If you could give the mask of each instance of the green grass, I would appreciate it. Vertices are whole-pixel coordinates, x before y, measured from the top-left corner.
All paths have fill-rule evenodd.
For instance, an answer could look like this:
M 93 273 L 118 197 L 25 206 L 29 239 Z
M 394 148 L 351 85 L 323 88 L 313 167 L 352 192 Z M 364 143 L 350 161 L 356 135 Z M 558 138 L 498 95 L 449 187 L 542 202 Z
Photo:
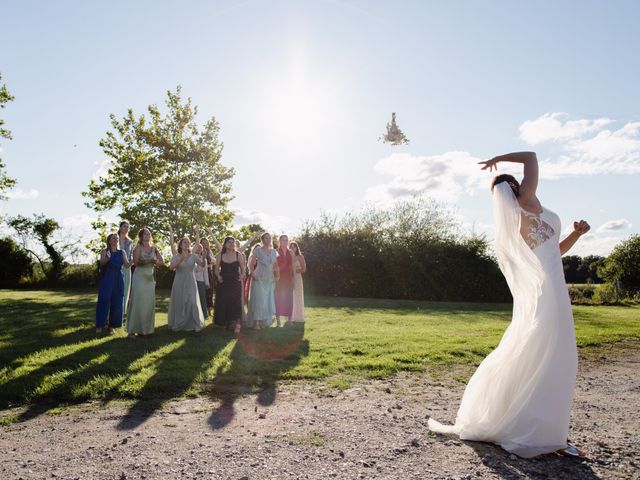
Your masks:
M 163 401 L 182 396 L 213 395 L 231 402 L 242 393 L 257 392 L 260 403 L 274 402 L 276 382 L 299 380 L 323 380 L 332 388 L 347 388 L 354 379 L 388 376 L 400 371 L 422 372 L 450 365 L 475 365 L 495 347 L 510 320 L 511 305 L 316 298 L 308 300 L 306 326 L 267 329 L 243 335 L 239 342 L 230 334 L 208 324 L 202 333 L 172 333 L 167 330 L 167 291 L 158 294 L 155 336 L 147 339 L 127 339 L 123 331 L 111 336 L 94 335 L 95 293 L 71 291 L 22 291 L 0 290 L 0 410 L 16 405 L 26 408 L 19 420 L 38 414 L 43 404 L 49 410 L 86 400 L 133 399 L 132 408 L 143 406 L 157 408 Z M 600 307 L 579 306 L 574 308 L 578 343 L 582 346 L 595 346 L 630 338 L 640 338 L 640 306 Z

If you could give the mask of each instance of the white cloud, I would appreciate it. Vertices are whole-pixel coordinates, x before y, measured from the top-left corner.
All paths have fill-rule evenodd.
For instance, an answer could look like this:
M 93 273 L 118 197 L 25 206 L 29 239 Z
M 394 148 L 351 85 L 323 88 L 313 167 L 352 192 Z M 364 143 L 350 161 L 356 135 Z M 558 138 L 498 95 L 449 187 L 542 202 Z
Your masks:
M 440 155 L 428 156 L 414 156 L 410 154 L 393 154 L 378 161 L 374 168 L 379 173 L 392 178 L 388 182 L 379 184 L 369 188 L 364 196 L 366 201 L 385 204 L 398 200 L 408 199 L 414 197 L 429 197 L 444 201 L 455 201 L 465 189 L 472 193 L 487 181 L 486 174 L 482 172 L 477 164 L 480 160 L 467 152 L 459 151 L 451 151 Z
M 593 120 L 584 119 L 576 120 L 568 120 L 569 114 L 556 112 L 554 113 L 547 113 L 536 119 L 525 121 L 519 128 L 520 134 L 520 138 L 530 145 L 535 145 L 550 141 L 563 141 L 575 139 L 593 133 L 600 131 L 603 127 L 613 122 L 610 118 L 601 118 Z
M 92 230 L 91 223 L 94 218 L 87 214 L 79 214 L 72 216 L 66 217 L 62 219 L 61 224 L 65 229 L 70 229 L 84 231 L 88 231 Z
M 531 145 L 536 145 L 551 142 L 560 149 L 555 159 L 545 159 L 540 162 L 540 170 L 541 178 L 556 179 L 566 176 L 612 174 L 640 174 L 640 122 L 629 122 L 616 129 L 606 129 L 615 121 L 607 118 L 570 120 L 566 113 L 547 113 L 537 119 L 524 122 L 520 127 L 520 138 Z
M 233 222 L 236 227 L 244 225 L 257 223 L 267 230 L 277 233 L 281 233 L 289 231 L 291 228 L 291 221 L 288 217 L 280 215 L 272 215 L 261 211 L 238 208 L 234 208 L 234 218 Z
M 580 256 L 593 255 L 608 256 L 616 245 L 625 238 L 621 237 L 603 234 L 595 233 L 587 233 L 580 238 L 568 253 L 570 255 L 578 255 Z
M 631 222 L 625 219 L 620 219 L 618 220 L 611 220 L 598 227 L 597 232 L 601 233 L 602 232 L 611 232 L 628 229 L 632 226 Z
M 35 199 L 39 197 L 39 191 L 35 189 L 24 190 L 20 188 L 14 188 L 6 194 L 9 199 L 16 200 L 31 200 Z

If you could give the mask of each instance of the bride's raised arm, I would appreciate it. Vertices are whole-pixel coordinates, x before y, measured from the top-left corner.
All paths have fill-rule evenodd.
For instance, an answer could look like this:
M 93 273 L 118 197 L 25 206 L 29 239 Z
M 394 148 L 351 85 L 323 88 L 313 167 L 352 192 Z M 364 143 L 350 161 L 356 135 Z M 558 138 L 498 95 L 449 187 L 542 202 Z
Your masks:
M 514 152 L 494 157 L 490 160 L 479 162 L 479 164 L 483 165 L 482 170 L 489 169 L 490 172 L 497 169 L 497 163 L 502 162 L 523 163 L 524 176 L 519 189 L 519 197 L 525 200 L 535 198 L 538 182 L 538 162 L 535 152 Z

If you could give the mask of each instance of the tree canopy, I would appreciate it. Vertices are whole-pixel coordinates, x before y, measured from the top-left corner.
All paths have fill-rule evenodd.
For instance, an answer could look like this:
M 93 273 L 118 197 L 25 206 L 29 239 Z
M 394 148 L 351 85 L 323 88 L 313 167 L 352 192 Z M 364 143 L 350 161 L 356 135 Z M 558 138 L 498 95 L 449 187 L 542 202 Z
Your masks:
M 131 109 L 121 120 L 111 114 L 112 130 L 99 142 L 109 161 L 107 172 L 91 180 L 88 191 L 82 193 L 88 200 L 85 204 L 100 215 L 113 210 L 129 221 L 134 232 L 140 227 L 149 227 L 154 233 L 165 231 L 168 224 L 172 225 L 177 235 L 188 234 L 193 231 L 193 225 L 197 224 L 218 236 L 223 235 L 230 227 L 233 214 L 228 208 L 228 202 L 232 199 L 230 181 L 235 171 L 221 163 L 223 145 L 219 139 L 219 123 L 212 117 L 200 129 L 195 120 L 198 110 L 189 99 L 182 101 L 180 85 L 173 91 L 167 91 L 165 115 L 155 104 L 148 107 L 148 118 L 144 115 L 136 116 Z M 100 217 L 94 226 L 100 231 Z
M 8 176 L 5 165 L 0 157 L 0 200 L 6 199 L 5 192 L 15 185 L 16 181 Z M 9 92 L 5 84 L 0 84 L 0 109 L 4 109 L 7 103 L 14 100 L 14 98 Z M 5 121 L 0 117 L 0 139 L 11 139 L 11 132 L 4 127 Z M 0 73 L 0 81 L 2 77 Z

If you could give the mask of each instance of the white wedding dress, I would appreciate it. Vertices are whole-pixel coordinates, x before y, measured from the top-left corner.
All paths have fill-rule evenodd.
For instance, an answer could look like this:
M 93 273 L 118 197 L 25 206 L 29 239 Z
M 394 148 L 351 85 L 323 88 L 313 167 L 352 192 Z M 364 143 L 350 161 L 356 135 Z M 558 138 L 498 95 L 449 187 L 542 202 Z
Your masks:
M 557 215 L 545 208 L 540 215 L 523 211 L 508 184 L 503 182 L 494 187 L 494 211 L 496 223 L 496 251 L 499 264 L 513 296 L 513 318 L 496 349 L 485 358 L 466 386 L 454 426 L 446 426 L 430 418 L 428 424 L 431 431 L 458 434 L 461 439 L 496 443 L 508 451 L 527 458 L 556 451 L 567 447 L 570 412 L 577 370 L 577 351 L 571 305 L 565 281 L 559 246 L 560 221 Z

